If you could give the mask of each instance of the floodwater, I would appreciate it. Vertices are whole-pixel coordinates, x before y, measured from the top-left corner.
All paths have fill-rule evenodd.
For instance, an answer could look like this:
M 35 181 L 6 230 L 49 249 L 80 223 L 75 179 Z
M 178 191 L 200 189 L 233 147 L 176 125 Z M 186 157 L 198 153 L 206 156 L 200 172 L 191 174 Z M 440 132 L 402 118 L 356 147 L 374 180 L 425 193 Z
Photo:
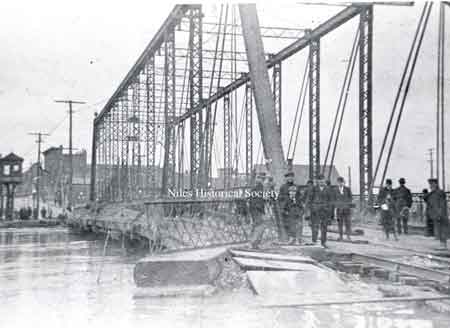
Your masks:
M 132 277 L 133 266 L 137 259 L 123 255 L 119 247 L 107 247 L 107 255 L 103 256 L 103 243 L 99 241 L 84 241 L 70 234 L 63 228 L 35 228 L 16 230 L 0 230 L 0 327 L 53 327 L 57 328 L 76 327 L 192 327 L 298 327 L 306 328 L 321 327 L 389 328 L 394 327 L 415 327 L 419 328 L 450 327 L 450 319 L 448 315 L 436 313 L 426 308 L 417 308 L 409 304 L 392 304 L 361 306 L 343 306 L 297 309 L 266 309 L 259 307 L 251 293 L 247 291 L 223 292 L 208 298 L 138 298 L 140 291 L 135 287 Z

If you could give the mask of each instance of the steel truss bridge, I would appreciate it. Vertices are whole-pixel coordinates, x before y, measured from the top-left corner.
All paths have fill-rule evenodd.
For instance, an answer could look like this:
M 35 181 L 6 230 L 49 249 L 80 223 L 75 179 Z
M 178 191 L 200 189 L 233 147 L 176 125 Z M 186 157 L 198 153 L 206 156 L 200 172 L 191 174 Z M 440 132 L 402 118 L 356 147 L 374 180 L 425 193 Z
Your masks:
M 237 174 L 242 178 L 240 186 L 250 184 L 253 168 L 259 156 L 255 151 L 259 141 L 254 126 L 254 93 L 252 89 L 246 53 L 242 46 L 243 33 L 236 12 L 223 5 L 211 23 L 200 5 L 176 5 L 139 58 L 101 111 L 95 116 L 92 146 L 91 201 L 123 202 L 167 196 L 169 190 L 198 189 L 210 187 L 214 158 L 223 170 L 222 189 L 237 187 Z M 372 118 L 373 24 L 374 3 L 355 3 L 346 5 L 335 15 L 313 28 L 261 27 L 259 33 L 266 42 L 279 42 L 278 50 L 265 53 L 266 64 L 270 74 L 279 132 L 286 129 L 281 126 L 282 82 L 283 62 L 303 50 L 308 52 L 305 97 L 309 120 L 309 175 L 311 179 L 322 173 L 324 161 L 321 152 L 321 95 L 320 83 L 321 63 L 321 39 L 350 20 L 358 20 L 358 29 L 354 49 L 357 54 L 359 93 L 359 182 L 361 199 L 370 202 L 372 198 L 373 178 Z M 242 104 L 242 111 L 238 112 L 238 104 Z

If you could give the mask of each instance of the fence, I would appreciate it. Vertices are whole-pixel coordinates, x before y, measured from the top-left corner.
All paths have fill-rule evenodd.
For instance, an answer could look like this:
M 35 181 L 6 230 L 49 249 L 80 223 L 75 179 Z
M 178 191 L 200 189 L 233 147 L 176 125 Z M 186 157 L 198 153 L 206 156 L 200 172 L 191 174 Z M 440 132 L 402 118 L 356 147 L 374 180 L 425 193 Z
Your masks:
M 248 201 L 243 199 L 222 200 L 193 200 L 155 201 L 145 203 L 147 223 L 147 232 L 144 233 L 149 240 L 151 252 L 158 252 L 170 250 L 191 249 L 243 243 L 248 242 L 252 229 L 251 219 L 248 209 Z M 275 223 L 269 207 L 267 207 L 265 239 L 276 239 Z

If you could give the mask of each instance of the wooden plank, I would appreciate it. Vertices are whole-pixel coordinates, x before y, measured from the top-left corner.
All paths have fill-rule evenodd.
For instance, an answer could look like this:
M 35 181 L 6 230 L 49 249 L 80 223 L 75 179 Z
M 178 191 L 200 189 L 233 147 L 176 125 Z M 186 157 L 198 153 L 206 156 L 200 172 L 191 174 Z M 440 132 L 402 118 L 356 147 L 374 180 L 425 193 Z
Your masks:
M 292 304 L 276 304 L 262 305 L 262 307 L 267 308 L 295 308 L 317 306 L 325 306 L 348 305 L 359 304 L 382 303 L 387 303 L 410 302 L 421 302 L 443 300 L 449 300 L 450 296 L 435 296 L 433 297 L 393 297 L 383 298 L 369 299 L 359 298 L 342 301 L 315 302 L 308 302 Z
M 251 271 L 251 270 L 262 271 L 306 271 L 317 270 L 317 266 L 307 263 L 299 263 L 282 261 L 270 260 L 257 259 L 238 257 L 232 257 L 243 269 Z
M 239 250 L 231 249 L 230 252 L 232 255 L 243 258 L 259 259 L 268 260 L 272 260 L 290 262 L 307 263 L 314 264 L 318 263 L 315 260 L 309 257 L 301 256 L 286 255 L 270 253 L 267 253 L 251 251 Z

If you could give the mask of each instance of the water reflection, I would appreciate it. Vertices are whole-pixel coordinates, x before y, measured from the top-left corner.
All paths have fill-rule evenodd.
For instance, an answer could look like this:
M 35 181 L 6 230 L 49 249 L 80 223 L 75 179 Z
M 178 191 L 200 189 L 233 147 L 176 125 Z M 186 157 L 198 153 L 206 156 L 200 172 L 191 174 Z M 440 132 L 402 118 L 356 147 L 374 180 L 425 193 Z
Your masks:
M 35 228 L 18 230 L 0 230 L 0 327 L 48 327 L 125 327 L 149 325 L 156 327 L 298 327 L 306 328 L 327 327 L 383 328 L 398 327 L 437 328 L 450 326 L 450 319 L 424 308 L 413 308 L 409 305 L 392 304 L 298 309 L 266 309 L 258 308 L 253 295 L 246 290 L 233 293 L 221 293 L 211 298 L 171 298 L 155 299 L 134 297 L 138 292 L 132 280 L 133 263 L 138 259 L 124 256 L 120 248 L 110 248 L 104 258 L 102 241 L 84 241 L 61 228 Z M 102 261 L 104 262 L 99 285 L 97 280 Z

